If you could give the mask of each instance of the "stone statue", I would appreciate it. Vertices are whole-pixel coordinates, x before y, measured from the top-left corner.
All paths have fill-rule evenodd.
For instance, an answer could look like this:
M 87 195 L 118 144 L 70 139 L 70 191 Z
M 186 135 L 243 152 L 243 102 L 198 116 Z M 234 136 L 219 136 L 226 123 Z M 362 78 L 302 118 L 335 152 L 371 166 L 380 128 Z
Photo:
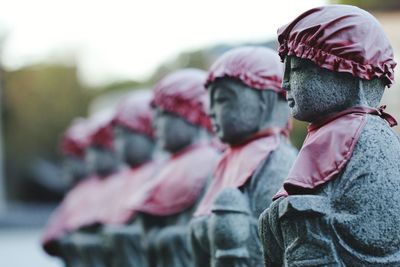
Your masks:
M 211 124 L 207 114 L 208 100 L 204 85 L 206 76 L 205 72 L 195 69 L 183 69 L 168 75 L 157 83 L 154 89 L 154 96 L 152 103 L 155 109 L 155 133 L 159 146 L 171 154 L 169 158 L 154 179 L 156 181 L 150 191 L 147 199 L 137 210 L 141 212 L 149 242 L 148 247 L 149 265 L 159 267 L 190 267 L 191 263 L 190 247 L 188 243 L 187 226 L 194 208 L 204 189 L 217 160 L 218 154 L 210 139 Z
M 84 161 L 90 175 L 77 183 L 64 199 L 59 207 L 51 217 L 44 239 L 44 248 L 52 254 L 53 240 L 58 240 L 57 244 L 61 252 L 68 260 L 67 266 L 105 266 L 106 259 L 99 227 L 102 221 L 100 215 L 99 197 L 108 180 L 113 178 L 118 167 L 119 163 L 114 154 L 112 146 L 112 133 L 111 124 L 112 114 L 108 112 L 102 112 L 97 114 L 77 127 L 68 131 L 63 142 L 63 149 L 68 155 L 74 155 L 79 158 L 82 162 Z M 80 166 L 76 157 L 72 162 L 70 156 L 66 170 L 71 169 L 72 166 Z M 79 167 L 77 172 L 81 173 L 81 168 Z
M 74 120 L 66 131 L 61 142 L 61 151 L 64 157 L 63 164 L 63 174 L 70 183 L 72 188 L 76 187 L 88 174 L 87 168 L 84 159 L 85 151 L 88 145 L 88 140 L 87 121 L 82 118 Z M 43 236 L 42 243 L 44 250 L 50 255 L 60 257 L 67 267 L 73 266 L 74 267 L 82 266 L 79 259 L 79 254 L 77 250 L 70 241 L 70 235 L 66 233 L 63 225 L 65 216 L 65 205 L 62 204 L 52 215 L 47 225 Z
M 103 196 L 106 202 L 112 202 L 112 206 L 105 204 L 106 208 L 105 212 L 104 221 L 105 226 L 103 230 L 104 241 L 109 252 L 110 261 L 109 267 L 144 267 L 148 266 L 147 261 L 145 248 L 144 231 L 140 221 L 136 219 L 135 207 L 145 200 L 146 194 L 155 174 L 162 165 L 155 152 L 155 144 L 153 128 L 153 113 L 150 103 L 152 95 L 150 90 L 136 92 L 136 90 L 126 98 L 119 104 L 113 121 L 114 137 L 114 147 L 121 160 L 125 162 L 129 167 L 114 184 L 114 189 L 110 190 L 110 195 Z
M 262 249 L 257 230 L 257 221 L 260 214 L 270 203 L 273 195 L 283 182 L 296 156 L 296 150 L 287 139 L 290 126 L 289 112 L 281 85 L 283 67 L 277 54 L 270 49 L 261 47 L 243 47 L 229 51 L 220 57 L 212 66 L 208 74 L 207 85 L 211 101 L 210 116 L 213 122 L 214 130 L 222 142 L 229 145 L 214 173 L 213 179 L 192 220 L 190 230 L 195 266 L 200 267 L 232 267 L 239 266 L 258 267 L 263 265 Z
M 260 217 L 260 232 L 264 248 L 265 267 L 287 266 L 346 266 L 357 267 L 400 266 L 400 141 L 398 136 L 390 127 L 396 124 L 395 119 L 378 107 L 385 88 L 393 83 L 395 63 L 391 46 L 381 27 L 375 18 L 365 11 L 352 6 L 332 5 L 309 10 L 278 31 L 280 45 L 279 54 L 285 61 L 285 72 L 283 86 L 287 93 L 288 103 L 294 118 L 309 122 L 308 135 L 283 187 L 276 195 L 272 204 Z
M 120 177 L 118 171 L 120 164 L 113 147 L 113 142 L 112 121 L 114 113 L 112 110 L 104 110 L 94 114 L 89 120 L 89 144 L 85 154 L 85 161 L 92 176 L 85 179 L 86 187 L 80 193 L 75 195 L 73 201 L 75 204 L 74 213 L 66 223 L 68 228 L 72 233 L 71 242 L 77 247 L 84 266 L 90 267 L 95 266 L 97 267 L 108 266 L 108 258 L 101 233 L 102 233 L 103 216 L 102 209 L 104 205 L 102 201 L 104 195 L 108 192 L 109 184 Z

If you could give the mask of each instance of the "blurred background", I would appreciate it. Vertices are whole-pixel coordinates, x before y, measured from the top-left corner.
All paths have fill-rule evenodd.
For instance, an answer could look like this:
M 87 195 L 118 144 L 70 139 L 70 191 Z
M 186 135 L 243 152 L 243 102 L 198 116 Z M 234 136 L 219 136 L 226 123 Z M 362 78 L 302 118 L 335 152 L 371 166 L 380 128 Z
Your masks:
M 0 0 L 0 201 L 0 266 L 27 267 L 42 267 L 59 266 L 59 262 L 46 256 L 41 250 L 39 243 L 40 234 L 50 212 L 61 199 L 67 187 L 60 174 L 60 156 L 57 148 L 60 137 L 65 128 L 74 117 L 87 115 L 104 106 L 116 103 L 128 90 L 151 87 L 158 79 L 173 70 L 185 67 L 207 68 L 220 54 L 233 47 L 245 44 L 263 45 L 276 48 L 276 29 L 309 8 L 332 3 L 345 3 L 359 6 L 372 12 L 383 25 L 394 47 L 397 60 L 400 54 L 400 2 L 396 0 L 379 1 L 375 0 L 334 1 L 322 0 L 283 0 L 277 1 L 255 0 L 197 0 L 150 0 L 142 1 L 106 0 L 102 1 L 86 0 L 7 0 Z M 387 90 L 384 101 L 391 113 L 400 119 L 400 92 L 398 84 Z M 301 146 L 306 132 L 304 123 L 295 122 L 291 138 L 296 146 Z M 399 81 L 399 71 L 395 75 Z

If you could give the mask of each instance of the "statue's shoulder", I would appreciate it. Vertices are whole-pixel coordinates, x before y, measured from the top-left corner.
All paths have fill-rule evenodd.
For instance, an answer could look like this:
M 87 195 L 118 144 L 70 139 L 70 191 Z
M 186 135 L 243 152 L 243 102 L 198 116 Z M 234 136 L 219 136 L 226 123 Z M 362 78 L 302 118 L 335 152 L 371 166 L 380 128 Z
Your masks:
M 390 192 L 395 189 L 400 191 L 400 164 L 400 140 L 398 134 L 392 130 L 388 124 L 384 120 L 377 116 L 371 115 L 367 115 L 367 120 L 352 154 L 344 170 L 333 183 L 338 189 L 334 195 L 340 198 L 345 191 L 349 196 L 349 190 L 354 189 L 353 195 L 365 194 L 366 196 L 370 195 L 372 191 L 376 190 L 382 193 L 383 191 Z M 365 192 L 359 188 L 366 188 Z
M 371 157 L 384 156 L 382 155 L 393 157 L 391 156 L 400 157 L 400 139 L 398 134 L 390 127 L 386 121 L 379 117 L 374 115 L 366 115 L 366 123 L 359 138 L 358 142 L 355 148 L 354 154 L 362 153 Z
M 281 138 L 279 146 L 274 150 L 270 154 L 260 165 L 257 170 L 254 174 L 254 176 L 259 176 L 268 171 L 268 169 L 277 171 L 281 170 L 286 179 L 289 170 L 293 164 L 297 156 L 298 151 L 290 142 L 290 141 L 285 138 Z

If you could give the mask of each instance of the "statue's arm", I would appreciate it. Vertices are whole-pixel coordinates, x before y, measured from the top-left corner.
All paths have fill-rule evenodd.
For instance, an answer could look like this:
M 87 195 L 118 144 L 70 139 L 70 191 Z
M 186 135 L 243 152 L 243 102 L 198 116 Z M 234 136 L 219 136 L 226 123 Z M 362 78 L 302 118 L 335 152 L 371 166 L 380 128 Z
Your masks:
M 264 211 L 260 216 L 259 221 L 259 233 L 261 240 L 263 248 L 264 264 L 267 267 L 282 266 L 283 252 L 283 241 L 282 234 L 279 228 L 279 204 L 282 199 L 278 199 L 271 204 L 269 208 Z

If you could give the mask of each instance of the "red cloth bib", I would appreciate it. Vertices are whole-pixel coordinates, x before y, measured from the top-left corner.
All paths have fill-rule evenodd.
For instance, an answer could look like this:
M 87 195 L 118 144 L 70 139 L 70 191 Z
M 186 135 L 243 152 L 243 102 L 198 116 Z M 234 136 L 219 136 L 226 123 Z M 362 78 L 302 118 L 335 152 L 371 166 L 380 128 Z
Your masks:
M 110 184 L 107 194 L 104 195 L 104 211 L 101 217 L 102 223 L 109 224 L 124 224 L 126 223 L 135 216 L 135 212 L 134 208 L 143 203 L 148 196 L 153 180 L 155 173 L 160 169 L 163 164 L 162 160 L 154 160 L 132 169 L 130 169 L 123 174 L 120 179 L 113 179 L 116 181 Z
M 95 176 L 88 177 L 79 183 L 69 192 L 55 212 L 52 215 L 46 227 L 42 240 L 43 248 L 52 255 L 51 246 L 52 242 L 60 238 L 66 233 L 77 229 L 84 226 L 89 225 L 95 221 L 97 210 L 92 208 L 94 207 L 98 197 L 98 193 L 106 180 L 102 180 Z
M 282 189 L 274 196 L 274 200 L 280 197 L 285 196 L 309 192 L 335 178 L 343 169 L 350 158 L 362 131 L 366 123 L 366 114 L 375 114 L 383 118 L 389 122 L 390 126 L 396 125 L 395 119 L 383 111 L 384 107 L 376 109 L 365 107 L 355 107 L 344 111 L 320 122 L 311 124 L 308 129 L 308 134 L 294 164 L 291 169 Z
M 96 224 L 124 224 L 135 215 L 132 208 L 144 202 L 148 194 L 148 187 L 152 184 L 151 178 L 161 165 L 161 161 L 153 161 L 136 168 L 124 170 L 105 179 L 101 179 L 95 176 L 89 177 L 81 182 L 69 192 L 58 209 L 52 215 L 47 226 L 42 240 L 43 246 L 48 253 L 52 255 L 51 243 L 56 240 L 62 237 L 65 233 L 70 232 L 85 226 Z
M 214 175 L 214 179 L 208 189 L 206 194 L 202 200 L 194 216 L 210 215 L 212 206 L 219 193 L 226 188 L 238 188 L 244 185 L 254 173 L 257 168 L 278 146 L 280 142 L 279 135 L 279 130 L 269 129 L 267 131 L 263 131 L 251 140 L 239 146 L 232 146 L 225 152 L 218 164 Z
M 166 216 L 176 214 L 192 206 L 198 198 L 206 183 L 208 178 L 214 169 L 218 158 L 218 153 L 212 144 L 208 143 L 194 145 L 171 157 L 165 164 L 155 179 L 154 183 L 149 190 L 148 196 L 145 202 L 136 208 L 137 211 L 159 216 Z

